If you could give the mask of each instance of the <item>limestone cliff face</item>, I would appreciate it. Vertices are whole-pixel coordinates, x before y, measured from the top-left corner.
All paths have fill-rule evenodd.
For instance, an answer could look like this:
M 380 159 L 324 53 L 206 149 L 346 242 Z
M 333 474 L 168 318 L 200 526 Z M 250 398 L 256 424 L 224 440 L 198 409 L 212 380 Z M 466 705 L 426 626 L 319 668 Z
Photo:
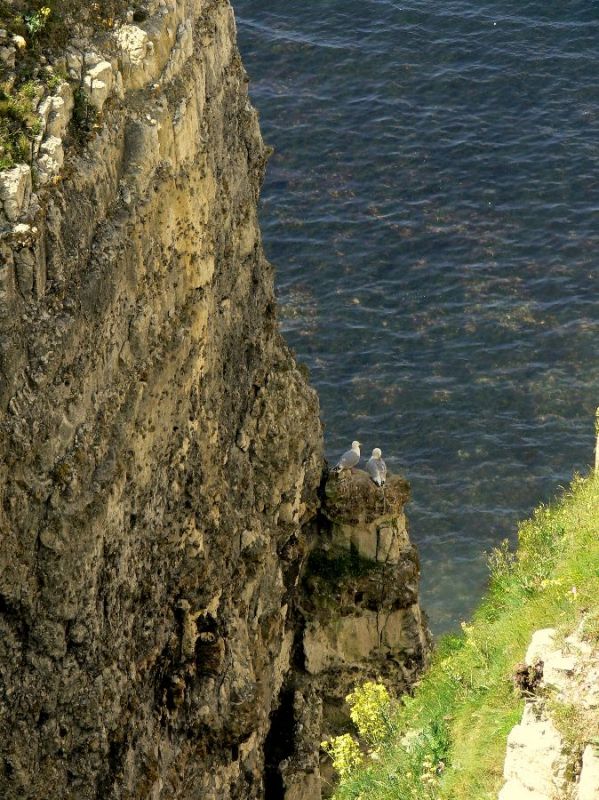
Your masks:
M 0 554 L 0 796 L 7 798 L 251 798 L 262 793 L 262 745 L 291 651 L 287 601 L 296 573 L 288 568 L 303 540 L 302 521 L 313 514 L 321 471 L 321 435 L 317 399 L 300 374 L 276 330 L 271 269 L 262 252 L 255 208 L 267 156 L 236 47 L 232 9 L 224 0 L 176 0 L 149 7 L 145 22 L 124 25 L 101 41 L 83 27 L 67 54 L 72 81 L 81 83 L 100 113 L 87 147 L 68 146 L 72 86 L 63 84 L 66 112 L 51 132 L 62 135 L 52 152 L 66 152 L 66 160 L 32 189 L 30 167 L 19 167 L 3 180 L 1 333 Z
M 8 800 L 192 798 L 216 800 L 321 796 L 317 749 L 321 730 L 352 680 L 382 671 L 405 688 L 423 662 L 424 631 L 417 609 L 417 567 L 400 521 L 405 495 L 388 493 L 395 515 L 374 514 L 360 535 L 319 516 L 323 448 L 318 403 L 277 332 L 271 268 L 263 256 L 257 219 L 257 199 L 267 157 L 236 46 L 233 13 L 226 0 L 151 0 L 102 29 L 83 3 L 67 49 L 57 56 L 57 73 L 67 75 L 36 105 L 40 123 L 32 163 L 0 174 L 0 796 Z M 355 549 L 380 568 L 355 585 L 345 579 L 338 626 L 333 625 L 315 563 L 354 555 Z M 381 500 L 370 485 L 361 488 L 368 503 Z M 380 582 L 391 568 L 394 589 Z M 284 753 L 273 743 L 283 734 Z

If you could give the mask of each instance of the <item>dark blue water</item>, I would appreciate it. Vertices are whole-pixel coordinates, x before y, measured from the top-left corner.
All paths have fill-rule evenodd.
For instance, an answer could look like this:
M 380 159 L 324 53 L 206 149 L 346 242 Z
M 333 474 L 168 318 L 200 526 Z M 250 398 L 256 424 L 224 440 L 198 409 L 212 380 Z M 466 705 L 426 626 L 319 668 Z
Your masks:
M 329 457 L 333 460 L 356 437 L 369 449 L 379 445 L 391 469 L 403 471 L 413 484 L 412 534 L 421 551 L 424 601 L 436 631 L 446 630 L 468 615 L 481 596 L 487 580 L 485 553 L 506 536 L 513 538 L 517 521 L 592 461 L 594 412 L 599 396 L 599 2 L 389 0 L 335 0 L 306 2 L 235 0 L 240 44 L 266 141 L 275 146 L 262 197 L 262 226 L 267 253 L 277 269 L 283 331 L 300 359 L 307 364 L 320 395 Z

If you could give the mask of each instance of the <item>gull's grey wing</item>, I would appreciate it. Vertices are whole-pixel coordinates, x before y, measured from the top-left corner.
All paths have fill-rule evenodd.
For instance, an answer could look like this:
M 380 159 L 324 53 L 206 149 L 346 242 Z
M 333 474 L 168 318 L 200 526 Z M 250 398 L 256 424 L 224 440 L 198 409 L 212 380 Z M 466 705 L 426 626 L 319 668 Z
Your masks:
M 386 464 L 385 463 L 383 459 L 381 459 L 383 458 L 379 459 L 379 468 L 380 474 L 382 481 L 383 485 L 386 482 L 387 470 Z
M 340 458 L 336 468 L 341 469 L 349 469 L 355 466 L 358 462 L 360 457 L 354 450 L 350 449 L 343 454 Z

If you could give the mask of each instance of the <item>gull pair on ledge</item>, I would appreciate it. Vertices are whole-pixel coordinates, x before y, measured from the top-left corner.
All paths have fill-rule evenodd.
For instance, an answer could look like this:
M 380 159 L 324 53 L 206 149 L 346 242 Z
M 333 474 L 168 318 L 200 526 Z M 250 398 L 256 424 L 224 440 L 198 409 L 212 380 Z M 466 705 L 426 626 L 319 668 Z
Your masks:
M 385 483 L 387 470 L 386 465 L 382 458 L 382 451 L 378 448 L 374 448 L 371 456 L 366 465 L 366 469 L 374 483 L 378 486 L 383 486 Z M 350 450 L 343 453 L 334 469 L 336 472 L 340 473 L 344 470 L 352 470 L 358 463 L 361 457 L 360 448 L 361 444 L 357 441 L 353 441 Z

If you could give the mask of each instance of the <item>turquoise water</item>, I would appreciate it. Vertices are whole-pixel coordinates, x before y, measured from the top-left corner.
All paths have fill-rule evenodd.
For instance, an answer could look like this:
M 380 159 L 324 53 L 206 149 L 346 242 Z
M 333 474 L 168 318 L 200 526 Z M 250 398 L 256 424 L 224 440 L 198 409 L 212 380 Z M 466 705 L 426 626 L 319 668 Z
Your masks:
M 593 460 L 593 411 L 599 403 L 599 4 L 588 2 L 451 2 L 378 0 L 311 2 L 236 0 L 239 42 L 266 140 L 275 147 L 263 191 L 261 220 L 267 254 L 276 267 L 282 329 L 320 394 L 328 457 L 333 460 L 357 437 L 368 449 L 380 445 L 390 469 L 404 472 L 414 487 L 409 519 L 422 558 L 423 600 L 436 632 L 452 628 L 476 606 L 487 581 L 485 553 L 505 537 L 514 538 L 516 522 Z

